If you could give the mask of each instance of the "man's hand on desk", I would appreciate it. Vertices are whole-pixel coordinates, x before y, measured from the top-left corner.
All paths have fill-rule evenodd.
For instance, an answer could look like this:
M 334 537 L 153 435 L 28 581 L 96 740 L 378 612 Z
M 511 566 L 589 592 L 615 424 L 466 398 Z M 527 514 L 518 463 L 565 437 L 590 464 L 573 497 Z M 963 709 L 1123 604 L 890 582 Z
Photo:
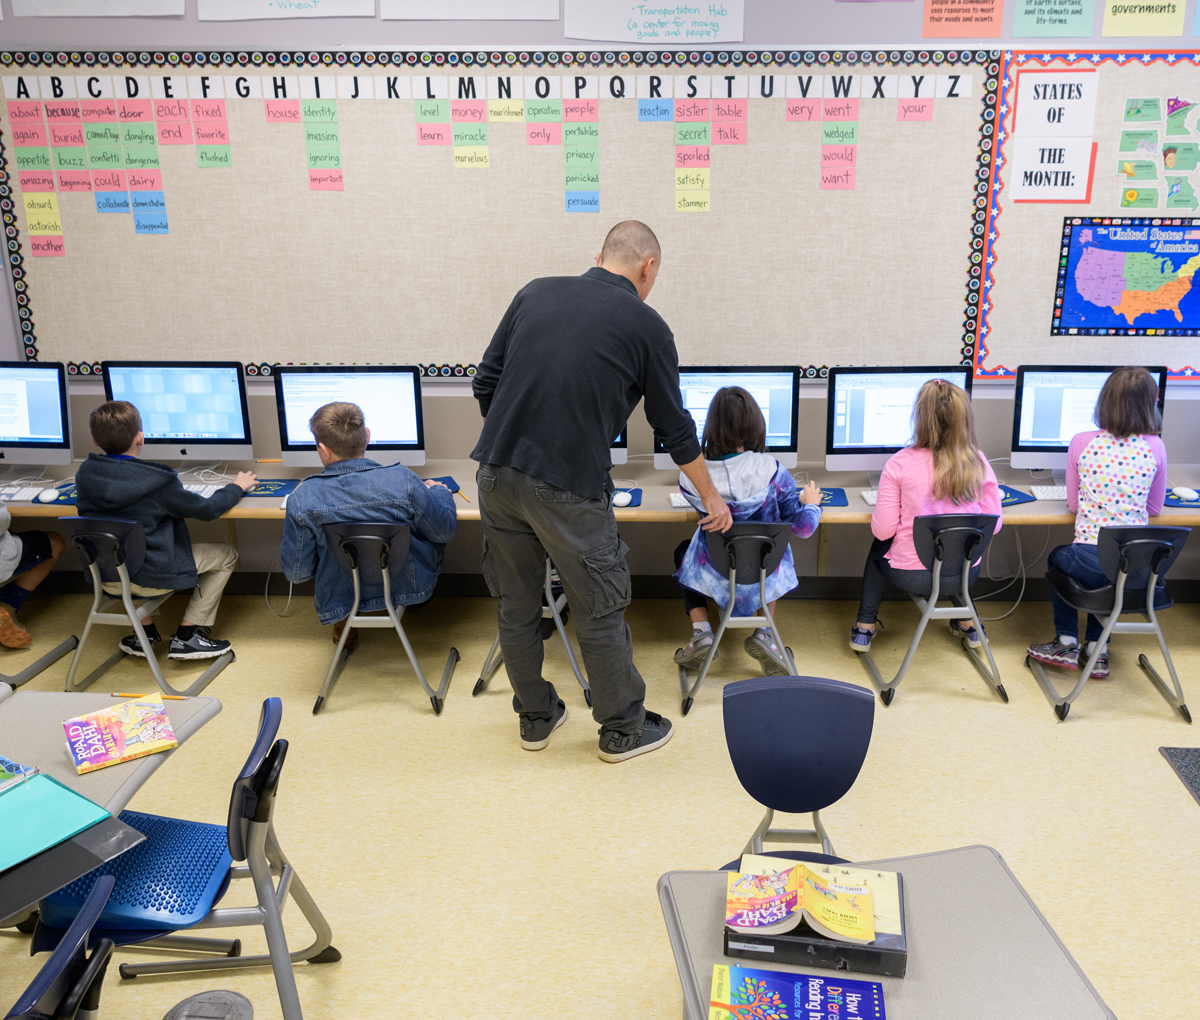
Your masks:
M 257 485 L 257 476 L 252 472 L 241 471 L 237 474 L 233 482 L 241 487 L 244 492 L 248 492 Z

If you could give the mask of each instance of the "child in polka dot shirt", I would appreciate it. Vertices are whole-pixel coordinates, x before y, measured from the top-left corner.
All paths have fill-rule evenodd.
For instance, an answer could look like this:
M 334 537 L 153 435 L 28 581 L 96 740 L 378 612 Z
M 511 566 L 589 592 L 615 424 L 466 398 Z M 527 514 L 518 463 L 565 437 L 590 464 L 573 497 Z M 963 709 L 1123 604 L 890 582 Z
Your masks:
M 1094 419 L 1099 429 L 1076 434 L 1069 445 L 1067 474 L 1068 506 L 1076 515 L 1074 543 L 1053 549 L 1047 562 L 1091 589 L 1104 586 L 1109 581 L 1100 566 L 1097 547 L 1099 529 L 1106 526 L 1143 525 L 1162 510 L 1166 487 L 1167 462 L 1165 449 L 1160 437 L 1161 421 L 1157 405 L 1159 385 L 1146 369 L 1134 365 L 1113 371 L 1098 397 Z M 1078 613 L 1054 592 L 1052 597 L 1056 636 L 1051 642 L 1029 645 L 1027 655 L 1044 663 L 1072 670 L 1079 670 Z M 1099 620 L 1089 613 L 1086 633 L 1089 656 L 1103 629 Z M 1108 653 L 1102 650 L 1091 675 L 1093 679 L 1108 677 Z

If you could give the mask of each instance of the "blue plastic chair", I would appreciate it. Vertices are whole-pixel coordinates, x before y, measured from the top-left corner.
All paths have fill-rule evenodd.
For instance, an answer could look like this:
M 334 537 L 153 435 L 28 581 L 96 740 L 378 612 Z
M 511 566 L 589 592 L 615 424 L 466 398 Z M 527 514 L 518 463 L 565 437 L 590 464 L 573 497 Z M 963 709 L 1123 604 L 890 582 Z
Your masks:
M 292 966 L 294 962 L 328 963 L 342 958 L 331 944 L 331 929 L 278 843 L 272 824 L 275 797 L 288 746 L 287 740 L 275 740 L 283 711 L 279 697 L 264 700 L 257 740 L 233 785 L 227 825 L 214 825 L 124 811 L 120 819 L 146 834 L 148 840 L 42 901 L 33 946 L 53 946 L 102 875 L 115 877 L 116 885 L 98 923 L 98 930 L 119 945 L 144 943 L 153 947 L 223 954 L 218 958 L 120 965 L 121 977 L 272 966 L 285 1020 L 303 1020 Z M 267 955 L 240 956 L 240 940 L 198 938 L 169 934 L 182 929 L 263 926 L 269 951 Z M 281 918 L 282 903 L 290 894 L 315 932 L 315 941 L 307 948 L 290 954 Z M 255 907 L 215 908 L 232 879 L 253 880 L 257 902 Z
M 115 878 L 104 876 L 93 883 L 91 890 L 78 913 L 33 981 L 6 1015 L 5 1020 L 74 1020 L 79 1015 L 96 1016 L 102 984 L 114 947 L 112 939 L 102 938 L 93 941 L 91 953 L 87 952 L 90 937 L 114 886 Z
M 763 840 L 790 843 L 820 842 L 823 852 L 778 852 L 771 855 L 824 863 L 847 863 L 835 853 L 818 812 L 842 798 L 855 782 L 865 760 L 873 728 L 875 700 L 870 691 L 848 683 L 818 677 L 776 676 L 740 681 L 725 685 L 723 699 L 724 724 L 727 747 L 737 777 L 749 795 L 766 807 L 766 814 L 741 852 L 763 854 Z M 799 814 L 812 813 L 813 829 L 804 830 L 772 828 L 775 811 Z M 724 867 L 737 868 L 737 860 Z

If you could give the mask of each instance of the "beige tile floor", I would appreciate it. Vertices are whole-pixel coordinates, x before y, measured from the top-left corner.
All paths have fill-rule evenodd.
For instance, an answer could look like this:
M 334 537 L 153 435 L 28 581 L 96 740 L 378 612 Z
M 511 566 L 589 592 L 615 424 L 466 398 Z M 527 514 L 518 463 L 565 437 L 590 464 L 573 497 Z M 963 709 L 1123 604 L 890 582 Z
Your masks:
M 451 641 L 463 652 L 442 717 L 436 718 L 387 632 L 367 632 L 320 717 L 310 712 L 332 646 L 305 599 L 279 620 L 256 598 L 237 596 L 223 605 L 219 633 L 234 640 L 239 659 L 208 688 L 225 707 L 133 800 L 137 810 L 222 821 L 230 786 L 254 736 L 261 699 L 278 694 L 285 702 L 282 732 L 291 742 L 276 818 L 280 839 L 332 924 L 341 963 L 297 968 L 300 996 L 308 1018 L 587 1018 L 680 1016 L 681 998 L 654 886 L 667 869 L 713 868 L 736 855 L 761 814 L 736 781 L 723 745 L 721 683 L 751 675 L 754 665 L 731 640 L 689 716 L 682 719 L 671 655 L 687 627 L 678 602 L 638 601 L 628 613 L 650 706 L 675 719 L 677 736 L 662 750 L 616 766 L 596 758 L 596 730 L 559 648 L 549 647 L 546 672 L 567 700 L 571 717 L 543 753 L 522 752 L 503 671 L 480 698 L 469 693 L 494 632 L 494 606 L 486 600 L 440 600 L 411 620 L 410 631 L 426 669 L 434 676 Z M 1200 1018 L 1200 810 L 1156 749 L 1200 744 L 1200 732 L 1184 724 L 1136 668 L 1136 653 L 1151 644 L 1132 636 L 1114 646 L 1112 681 L 1090 685 L 1061 725 L 1021 660 L 1025 643 L 1049 636 L 1049 606 L 1029 603 L 989 628 L 1011 703 L 999 703 L 941 628 L 928 635 L 891 708 L 878 707 L 872 748 L 856 787 L 824 816 L 839 854 L 850 859 L 885 857 L 981 843 L 998 848 L 1112 1009 L 1121 1017 Z M 260 1019 L 280 1016 L 270 972 L 120 980 L 110 970 L 101 1015 L 122 1020 L 158 1020 L 174 1002 L 205 988 L 230 987 L 250 996 Z M 783 602 L 779 620 L 803 671 L 866 685 L 866 673 L 845 645 L 851 604 Z M 1188 605 L 1163 614 L 1186 690 L 1200 710 L 1200 606 Z M 30 604 L 27 620 L 43 650 L 79 626 L 86 600 L 64 597 Z M 45 957 L 30 960 L 25 937 L 0 931 L 0 1008 L 9 1006 Z M 910 605 L 886 603 L 877 661 L 897 664 L 916 617 Z M 106 689 L 145 689 L 146 667 L 130 662 L 101 682 Z M 66 659 L 27 686 L 56 690 L 65 675 Z M 1157 910 L 1133 893 L 1149 879 Z M 0 658 L 0 669 L 13 672 L 23 652 Z M 1014 1016 L 1038 1016 L 1033 1003 L 1014 1005 Z M 293 909 L 290 926 L 298 940 L 308 934 Z

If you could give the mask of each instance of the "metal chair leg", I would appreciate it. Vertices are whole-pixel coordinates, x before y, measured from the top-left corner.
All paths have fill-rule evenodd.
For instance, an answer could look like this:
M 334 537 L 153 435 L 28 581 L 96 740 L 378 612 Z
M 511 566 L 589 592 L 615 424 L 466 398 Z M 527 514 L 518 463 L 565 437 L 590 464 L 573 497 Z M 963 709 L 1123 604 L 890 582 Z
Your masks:
M 16 689 L 40 673 L 74 649 L 79 646 L 79 639 L 72 635 L 49 652 L 43 655 L 33 663 L 17 673 L 9 676 L 0 674 L 0 683 L 5 683 Z
M 495 638 L 480 670 L 480 674 L 472 690 L 472 696 L 477 696 L 485 690 L 488 683 L 503 662 L 503 658 L 500 649 L 500 643 L 499 632 Z

